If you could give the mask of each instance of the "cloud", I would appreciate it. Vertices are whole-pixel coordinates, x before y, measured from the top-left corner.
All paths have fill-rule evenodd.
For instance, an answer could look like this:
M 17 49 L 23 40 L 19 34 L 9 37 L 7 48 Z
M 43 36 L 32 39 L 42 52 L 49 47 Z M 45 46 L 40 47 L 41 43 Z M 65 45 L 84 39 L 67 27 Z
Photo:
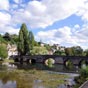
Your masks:
M 12 26 L 5 26 L 7 27 L 4 26 L 2 27 L 1 28 L 0 33 L 3 34 L 7 32 L 11 34 L 18 34 L 19 33 L 19 29 L 11 27 Z
M 86 1 L 84 5 L 83 4 L 77 12 L 76 15 L 81 16 L 81 17 L 83 21 L 87 21 L 88 23 L 88 0 L 84 0 Z
M 7 13 L 1 12 L 0 13 L 0 26 L 9 24 L 11 20 L 11 15 Z
M 4 12 L 0 12 L 0 33 L 2 34 L 6 32 L 13 34 L 18 34 L 19 30 L 19 28 L 14 28 L 12 24 L 14 23 L 11 23 L 12 19 L 11 20 L 11 15 L 8 13 Z
M 32 0 L 34 1 L 29 1 L 28 4 L 24 5 L 26 4 L 22 5 L 24 6 L 24 8 L 20 7 L 20 8 L 13 12 L 14 13 L 13 15 L 13 19 L 16 20 L 15 22 L 19 23 L 24 22 L 25 22 L 31 26 L 31 27 L 36 28 L 36 27 L 39 28 L 39 27 L 44 28 L 48 26 L 53 24 L 54 22 L 59 21 L 68 17 L 72 15 L 72 14 L 76 14 L 80 9 L 80 8 L 84 6 L 85 2 L 85 0 L 47 0 L 49 1 L 45 0 L 38 1 L 36 0 Z M 18 11 L 21 9 L 22 9 L 22 11 Z M 28 14 L 25 14 L 26 11 Z M 14 19 L 16 17 L 17 19 Z M 17 21 L 18 19 L 19 21 Z
M 0 10 L 9 10 L 9 0 L 0 0 Z
M 23 3 L 22 2 L 23 0 L 12 0 L 17 4 Z
M 79 30 L 74 31 L 74 32 L 73 34 L 72 28 L 68 27 L 69 26 L 66 26 L 61 28 L 45 31 L 41 31 L 37 33 L 35 38 L 37 39 L 35 40 L 39 40 L 37 41 L 41 40 L 45 42 L 51 44 L 55 44 L 53 43 L 58 44 L 64 45 L 68 47 L 69 46 L 78 46 L 78 45 L 83 47 L 81 48 L 87 48 L 88 46 L 88 31 L 87 33 L 88 29 L 88 26 L 86 25 L 84 26 Z M 76 25 L 73 27 L 74 30 L 75 28 L 77 27 L 75 26 L 80 27 Z M 85 45 L 86 43 L 86 47 Z

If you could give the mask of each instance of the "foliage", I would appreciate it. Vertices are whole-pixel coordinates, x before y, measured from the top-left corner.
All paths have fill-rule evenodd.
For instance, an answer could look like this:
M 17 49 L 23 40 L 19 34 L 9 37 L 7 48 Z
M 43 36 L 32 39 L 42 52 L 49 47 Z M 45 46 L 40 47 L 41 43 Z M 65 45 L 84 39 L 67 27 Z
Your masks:
M 11 37 L 11 43 L 13 44 L 17 44 L 18 42 L 18 35 L 14 34 L 12 34 Z
M 79 46 L 74 46 L 76 47 L 72 47 L 73 51 L 73 55 L 76 56 L 82 56 L 83 52 L 83 49 Z
M 70 60 L 67 60 L 65 64 L 67 65 L 65 66 L 69 69 L 72 69 L 74 65 L 73 64 Z
M 80 64 L 81 68 L 85 68 L 87 66 L 87 62 L 84 60 L 82 60 Z
M 51 46 L 47 44 L 45 44 L 44 47 L 46 47 L 46 48 L 49 52 L 51 50 Z
M 39 46 L 39 43 L 36 41 L 34 41 L 34 46 Z
M 72 48 L 65 48 L 65 52 L 67 56 L 73 56 L 73 52 Z
M 80 73 L 81 76 L 85 78 L 88 78 L 88 66 L 84 67 L 86 68 L 81 68 Z
M 14 63 L 14 60 L 12 59 L 5 59 L 4 58 L 3 63 Z
M 33 49 L 33 51 L 32 49 L 30 53 L 33 55 L 44 55 L 48 54 L 48 50 L 44 47 L 35 46 Z
M 29 33 L 27 29 L 26 24 L 23 23 L 19 32 L 18 45 L 18 51 L 19 55 L 25 55 L 29 54 L 30 50 L 29 49 Z
M 81 68 L 80 71 L 80 76 L 75 78 L 75 80 L 77 84 L 76 86 L 75 84 L 75 88 L 79 88 L 79 86 L 83 84 L 88 78 L 88 66 L 85 67 L 87 68 Z
M 0 56 L 3 60 L 4 59 L 8 56 L 8 54 L 7 50 L 6 45 L 2 44 L 0 44 Z
M 30 42 L 29 46 L 30 50 L 32 50 L 34 45 L 35 40 L 34 42 L 34 36 L 32 32 L 30 30 L 29 35 L 29 44 Z
M 6 32 L 3 37 L 6 41 L 10 41 L 11 39 L 11 37 L 9 33 L 7 32 Z
M 2 36 L 1 34 L 0 37 L 0 44 L 6 43 L 5 44 L 7 43 L 3 37 Z
M 54 52 L 54 55 L 60 55 L 65 56 L 66 55 L 64 51 L 58 50 Z
M 79 46 L 75 46 L 70 48 L 65 48 L 65 52 L 67 56 L 83 56 L 83 49 Z
M 49 66 L 47 67 L 52 67 L 55 62 L 52 58 L 50 58 L 45 61 L 45 65 Z
M 84 52 L 86 57 L 87 55 L 88 57 L 88 50 L 87 48 Z

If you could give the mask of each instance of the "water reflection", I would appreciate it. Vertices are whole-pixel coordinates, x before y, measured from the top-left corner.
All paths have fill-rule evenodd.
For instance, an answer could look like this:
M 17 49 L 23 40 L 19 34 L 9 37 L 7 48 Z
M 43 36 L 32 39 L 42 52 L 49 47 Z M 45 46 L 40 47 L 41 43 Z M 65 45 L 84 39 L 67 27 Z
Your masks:
M 59 80 L 59 77 L 57 76 L 56 75 L 58 73 L 55 73 L 55 72 L 72 72 L 76 72 L 76 67 L 73 67 L 75 68 L 69 70 L 64 67 L 64 65 L 56 64 L 51 68 L 48 67 L 43 64 L 39 63 L 33 64 L 34 65 L 30 64 L 27 64 L 25 63 L 21 65 L 22 64 L 16 63 L 15 64 L 13 63 L 9 64 L 7 64 L 3 66 L 3 64 L 1 65 L 0 66 L 1 69 L 0 70 L 1 71 L 0 74 L 0 88 L 67 88 L 66 85 L 62 84 L 59 86 L 58 87 L 58 83 L 56 83 L 57 87 L 53 87 L 52 84 L 53 83 L 54 83 L 56 79 L 58 82 L 63 79 L 64 80 L 68 81 L 66 82 L 71 82 L 72 85 L 73 83 L 73 78 L 69 79 L 64 79 L 66 78 L 62 76 Z M 14 69 L 20 69 L 18 70 L 22 69 L 21 70 L 23 69 L 27 71 L 29 71 L 30 68 L 30 70 L 32 69 L 41 70 L 45 70 L 46 72 L 46 69 L 49 74 L 51 75 L 46 76 L 48 75 L 44 74 L 43 76 L 44 76 L 42 79 L 44 78 L 46 80 L 42 80 L 38 78 L 42 76 L 41 74 L 38 73 L 37 75 L 33 76 L 35 75 L 31 75 L 36 73 L 35 71 L 31 72 L 31 74 L 28 73 L 26 74 L 23 72 L 22 71 L 20 75 L 18 72 L 13 73 Z M 56 78 L 51 77 L 53 76 L 52 73 L 53 74 L 56 76 L 54 76 Z M 54 74 L 53 72 L 48 72 L 49 71 L 54 71 L 54 72 Z M 48 81 L 47 80 L 47 79 L 51 81 L 50 82 Z M 3 69 L 5 72 L 2 72 Z M 9 72 L 8 70 L 9 68 Z
M 66 68 L 64 65 L 60 64 L 54 64 L 53 67 L 49 67 L 41 63 L 31 64 L 27 64 L 25 63 L 21 65 L 19 64 L 14 64 L 16 65 L 18 69 L 23 69 L 27 70 L 32 69 L 42 70 L 46 70 L 58 72 L 73 73 L 77 73 L 79 70 L 78 66 L 75 66 L 71 69 Z
M 4 84 L 2 80 L 0 80 L 0 88 L 17 88 L 16 85 L 16 81 L 8 81 L 5 83 Z

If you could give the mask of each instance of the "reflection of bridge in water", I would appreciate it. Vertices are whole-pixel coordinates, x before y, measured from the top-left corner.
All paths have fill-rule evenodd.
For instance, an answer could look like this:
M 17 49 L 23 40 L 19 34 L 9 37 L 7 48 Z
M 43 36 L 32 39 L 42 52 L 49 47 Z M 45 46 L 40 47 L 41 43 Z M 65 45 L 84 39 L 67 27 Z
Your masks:
M 13 56 L 11 57 L 15 60 L 14 61 L 18 62 L 16 61 L 21 62 L 22 62 L 26 61 L 28 64 L 30 60 L 35 62 L 38 63 L 44 63 L 47 59 L 51 58 L 54 59 L 56 64 L 64 64 L 69 60 L 75 65 L 80 65 L 84 60 L 87 64 L 88 62 L 88 57 L 86 56 L 66 56 L 52 55 L 35 55 L 29 56 L 25 55 L 27 56 Z

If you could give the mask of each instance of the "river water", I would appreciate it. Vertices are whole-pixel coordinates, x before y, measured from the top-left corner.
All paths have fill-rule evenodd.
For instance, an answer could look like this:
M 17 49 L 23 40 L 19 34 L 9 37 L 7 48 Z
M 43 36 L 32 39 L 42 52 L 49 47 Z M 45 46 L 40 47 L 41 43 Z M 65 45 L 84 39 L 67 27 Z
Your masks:
M 44 85 L 42 85 L 42 80 L 36 79 L 38 80 L 34 79 L 35 80 L 30 79 L 30 80 L 26 78 L 20 78 L 20 75 L 18 78 L 10 74 L 8 74 L 10 73 L 6 74 L 7 69 L 9 71 L 13 71 L 13 69 L 23 70 L 21 69 L 28 70 L 34 69 L 38 70 L 42 70 L 48 73 L 49 74 L 62 74 L 67 75 L 70 77 L 66 79 L 65 77 L 63 80 L 70 85 L 74 85 L 75 84 L 74 79 L 74 77 L 78 76 L 78 69 L 79 71 L 78 67 L 75 66 L 73 69 L 68 70 L 65 66 L 58 64 L 56 64 L 51 68 L 45 65 L 40 63 L 32 64 L 27 64 L 25 63 L 21 65 L 22 64 L 16 63 L 15 64 L 13 63 L 8 64 L 10 63 L 4 63 L 4 65 L 1 64 L 0 67 L 0 75 L 1 75 L 0 78 L 0 88 L 54 88 L 51 86 L 52 87 L 48 86 L 50 87 L 47 86 L 47 87 Z M 66 84 L 62 84 L 56 87 L 57 88 L 69 88 Z M 29 84 L 25 84 L 25 80 L 26 82 L 27 80 L 31 82 Z M 2 74 L 1 74 L 3 71 L 6 71 Z M 16 79 L 18 80 L 13 80 Z M 20 87 L 18 86 L 21 85 Z M 72 88 L 74 87 L 69 87 Z M 24 77 L 23 75 L 22 77 Z

